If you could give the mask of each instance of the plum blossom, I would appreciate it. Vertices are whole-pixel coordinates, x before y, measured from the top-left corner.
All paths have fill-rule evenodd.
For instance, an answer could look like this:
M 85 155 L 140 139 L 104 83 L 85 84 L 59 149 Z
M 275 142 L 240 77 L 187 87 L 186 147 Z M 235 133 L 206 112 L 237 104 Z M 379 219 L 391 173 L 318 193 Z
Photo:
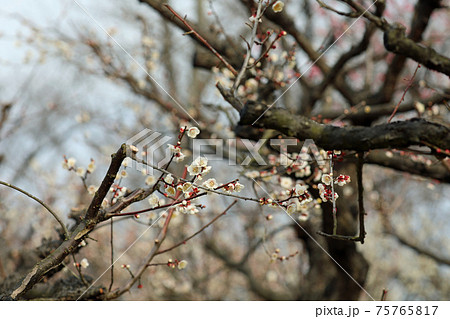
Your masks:
M 81 177 L 84 177 L 86 172 L 86 169 L 83 167 L 78 167 L 76 171 L 76 174 Z
M 85 258 L 83 258 L 80 263 L 80 266 L 85 269 L 86 268 L 89 266 L 89 263 L 87 259 Z
M 306 186 L 298 184 L 296 184 L 294 189 L 294 193 L 296 196 L 300 196 L 304 194 L 305 193 L 307 189 Z
M 330 185 L 332 181 L 332 177 L 328 174 L 323 174 L 322 177 L 322 183 L 324 183 L 326 185 Z
M 282 11 L 284 7 L 284 2 L 282 1 L 276 1 L 272 6 L 272 10 L 276 13 L 278 13 Z
M 200 166 L 195 163 L 191 163 L 193 164 L 189 165 L 187 169 L 190 175 L 193 176 L 197 175 L 201 173 L 202 169 Z
M 167 186 L 166 193 L 171 196 L 175 196 L 176 192 L 175 188 L 171 186 L 169 186 L 168 188 Z
M 288 189 L 292 188 L 292 186 L 293 182 L 291 178 L 287 177 L 281 177 L 280 180 L 280 184 L 283 188 Z
M 290 214 L 294 213 L 297 209 L 297 205 L 294 203 L 293 203 L 287 206 L 287 213 Z
M 173 176 L 170 174 L 168 174 L 164 179 L 164 181 L 168 184 L 172 184 L 174 180 Z
M 87 192 L 91 195 L 94 195 L 97 190 L 97 187 L 93 185 L 90 185 L 87 190 L 89 191 Z
M 301 222 L 303 222 L 309 219 L 309 212 L 307 211 L 303 211 L 299 214 L 298 219 Z
M 188 263 L 186 260 L 182 260 L 178 262 L 178 269 L 181 270 L 185 268 L 186 268 L 186 267 Z
M 174 161 L 178 163 L 183 161 L 185 158 L 185 154 L 181 153 L 183 152 L 178 152 L 180 153 L 175 154 Z
M 148 176 L 145 180 L 145 184 L 151 186 L 149 185 L 153 185 L 156 181 L 156 178 L 153 176 L 152 175 Z
M 196 138 L 197 136 L 200 132 L 200 130 L 196 127 L 193 127 L 189 128 L 187 133 L 188 137 L 192 138 Z
M 150 205 L 151 208 L 154 208 L 158 206 L 159 204 L 159 198 L 154 194 L 152 194 L 148 199 L 148 201 Z
M 94 171 L 96 167 L 94 160 L 91 160 L 91 161 L 88 166 L 87 169 L 88 172 L 92 174 Z
M 213 189 L 217 187 L 218 185 L 217 181 L 213 178 L 211 178 L 209 179 L 202 184 L 205 187 L 209 189 Z

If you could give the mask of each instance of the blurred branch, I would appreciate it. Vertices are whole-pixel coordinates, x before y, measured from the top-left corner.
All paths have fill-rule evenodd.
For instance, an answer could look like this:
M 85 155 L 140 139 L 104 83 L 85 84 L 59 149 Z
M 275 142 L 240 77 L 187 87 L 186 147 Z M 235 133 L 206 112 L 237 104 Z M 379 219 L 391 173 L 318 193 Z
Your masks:
M 262 285 L 262 281 L 257 279 L 253 276 L 253 272 L 245 265 L 233 261 L 228 257 L 231 255 L 215 245 L 212 241 L 206 241 L 205 248 L 209 251 L 216 257 L 222 261 L 227 267 L 239 272 L 245 276 L 249 284 L 251 291 L 260 297 L 266 300 L 292 300 L 292 296 L 285 294 L 277 293 L 270 289 L 268 289 Z
M 385 150 L 374 150 L 369 152 L 365 158 L 366 164 L 374 164 L 397 170 L 441 181 L 441 182 L 450 183 L 450 171 L 442 164 L 434 164 L 430 165 L 423 161 L 415 160 L 410 156 L 403 156 L 393 152 L 391 154 L 387 155 Z
M 203 39 L 219 54 L 228 60 L 232 66 L 235 66 L 241 64 L 241 56 L 236 54 L 234 50 L 227 42 L 220 39 L 210 34 L 205 30 L 204 30 L 194 23 L 184 18 L 181 20 L 177 19 L 173 19 L 174 15 L 165 7 L 162 1 L 156 0 L 139 0 L 139 2 L 146 4 L 158 12 L 159 15 L 189 34 L 192 30 L 196 30 L 197 34 L 201 34 Z M 199 44 L 207 48 L 209 48 L 197 37 L 193 37 Z M 183 20 L 189 24 L 190 28 L 182 21 Z
M 22 193 L 36 201 L 46 209 L 57 221 L 60 225 L 64 233 L 65 238 L 68 239 L 69 237 L 69 232 L 65 225 L 56 212 L 53 211 L 49 206 L 39 199 L 31 194 L 20 188 L 6 182 L 0 181 L 0 184 L 9 187 Z
M 165 253 L 174 249 L 182 245 L 186 244 L 186 242 L 202 232 L 204 230 L 211 225 L 216 221 L 227 213 L 229 209 L 237 203 L 237 200 L 234 200 L 233 203 L 228 206 L 223 212 L 218 215 L 196 232 L 182 241 L 169 248 L 162 250 L 158 251 L 155 255 L 157 255 Z
M 168 4 L 164 4 L 165 7 L 177 18 L 184 24 L 189 31 L 185 33 L 185 35 L 192 34 L 194 34 L 196 38 L 214 54 L 233 74 L 233 75 L 237 75 L 237 72 L 229 62 L 225 60 L 225 58 L 218 52 L 217 52 L 215 48 L 209 44 L 207 40 L 200 35 L 190 24 L 171 8 Z

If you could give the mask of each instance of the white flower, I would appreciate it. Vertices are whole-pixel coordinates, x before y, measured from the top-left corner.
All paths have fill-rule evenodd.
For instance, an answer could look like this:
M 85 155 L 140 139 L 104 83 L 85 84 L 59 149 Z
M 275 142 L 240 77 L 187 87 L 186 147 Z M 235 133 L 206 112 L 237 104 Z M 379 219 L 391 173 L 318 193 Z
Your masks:
M 80 263 L 80 266 L 85 269 L 86 268 L 89 266 L 89 263 L 87 259 L 85 258 L 83 258 Z
M 150 205 L 151 208 L 154 208 L 158 206 L 159 204 L 159 198 L 154 194 L 152 194 L 148 199 L 148 201 Z
M 423 114 L 425 111 L 425 105 L 423 103 L 416 101 L 414 105 L 416 109 L 419 114 Z
M 332 177 L 328 174 L 323 174 L 322 177 L 322 183 L 324 183 L 326 185 L 330 185 L 332 181 Z
M 298 184 L 296 184 L 294 190 L 294 192 L 296 196 L 300 196 L 304 194 L 305 193 L 307 188 L 306 187 L 306 186 Z
M 179 261 L 178 265 L 178 269 L 181 269 L 179 270 L 186 268 L 186 267 L 188 263 L 186 260 L 183 260 Z
M 181 189 L 183 193 L 188 193 L 192 191 L 192 183 L 188 182 L 187 182 L 182 185 L 182 189 Z
M 241 184 L 238 182 L 236 182 L 234 186 L 234 190 L 237 192 L 240 192 L 245 186 Z
M 177 147 L 171 144 L 167 144 L 169 149 L 171 152 L 171 154 L 175 154 L 180 153 L 181 150 L 180 147 Z
M 129 145 L 131 151 L 136 154 L 139 150 L 135 145 Z
M 293 203 L 287 206 L 287 213 L 290 214 L 294 213 L 297 209 L 297 205 L 294 203 Z
M 86 172 L 86 169 L 82 167 L 78 167 L 76 171 L 76 174 L 81 177 L 84 177 Z
M 180 152 L 179 153 L 178 152 L 174 158 L 174 161 L 178 163 L 178 162 L 182 162 L 184 160 L 185 156 L 186 155 Z
M 276 1 L 273 5 L 272 7 L 273 11 L 277 13 L 282 11 L 284 7 L 284 3 L 281 1 Z
M 68 169 L 73 168 L 74 168 L 74 167 L 76 163 L 76 159 L 74 158 L 69 158 L 67 161 L 67 165 Z
M 96 167 L 95 163 L 92 159 L 89 165 L 88 164 L 87 170 L 89 173 L 93 173 Z
M 127 157 L 127 158 L 124 159 L 122 163 L 123 166 L 126 167 L 130 166 L 131 159 Z
M 248 79 L 245 83 L 245 87 L 251 91 L 255 91 L 257 89 L 258 85 L 258 81 L 257 81 L 253 78 Z
M 217 187 L 218 186 L 217 181 L 213 178 L 211 178 L 209 179 L 202 184 L 205 187 L 209 189 L 213 189 Z
M 94 195 L 97 190 L 97 187 L 93 185 L 90 185 L 87 190 L 89 191 L 87 192 L 91 195 Z
M 201 167 L 195 163 L 192 163 L 187 169 L 191 176 L 193 176 L 197 175 L 201 173 Z
M 145 184 L 148 185 L 152 185 L 156 182 L 156 178 L 153 176 L 152 175 L 148 176 L 145 180 Z
M 308 220 L 309 216 L 309 215 L 308 211 L 302 211 L 299 215 L 298 220 L 299 218 L 299 221 L 303 222 L 307 220 Z
M 196 207 L 195 205 L 188 205 L 186 208 L 186 213 L 188 213 L 192 215 L 198 213 L 199 211 Z
M 168 174 L 164 179 L 164 180 L 167 184 L 171 184 L 173 183 L 174 179 L 171 174 Z
M 119 174 L 119 175 L 121 178 L 125 178 L 129 175 L 128 174 L 125 170 L 122 170 Z
M 171 186 L 169 186 L 168 188 L 167 186 L 166 193 L 171 196 L 175 196 L 176 192 L 175 188 Z
M 254 179 L 252 178 L 256 178 L 260 176 L 260 173 L 257 171 L 249 171 L 251 172 L 246 172 L 245 175 L 246 177 Z
M 199 166 L 202 167 L 206 167 L 208 163 L 208 159 L 205 157 L 198 157 L 193 163 L 194 165 L 194 163 Z
M 280 180 L 280 184 L 283 188 L 288 189 L 290 189 L 292 186 L 293 182 L 291 178 L 287 177 L 281 177 Z
M 201 173 L 203 176 L 207 174 L 211 171 L 211 166 L 207 166 L 202 169 L 202 173 Z
M 189 128 L 187 133 L 188 137 L 192 138 L 196 138 L 197 136 L 200 132 L 200 130 L 196 127 L 193 127 Z

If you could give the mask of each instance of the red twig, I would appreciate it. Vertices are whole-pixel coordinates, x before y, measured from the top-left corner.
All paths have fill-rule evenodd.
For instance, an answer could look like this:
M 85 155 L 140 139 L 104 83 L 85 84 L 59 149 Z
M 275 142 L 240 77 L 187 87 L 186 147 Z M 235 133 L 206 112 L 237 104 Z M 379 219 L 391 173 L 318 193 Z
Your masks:
M 412 85 L 417 72 L 420 67 L 420 64 L 418 64 L 413 75 L 409 81 L 409 82 L 405 90 L 404 91 L 402 96 L 400 100 L 396 106 L 387 123 L 390 123 L 392 119 L 395 115 L 402 101 L 403 101 L 406 94 L 409 89 Z
M 170 5 L 166 4 L 164 4 L 165 7 L 187 27 L 190 31 L 186 33 L 185 34 L 185 35 L 189 34 L 193 34 L 221 61 L 235 76 L 238 74 L 231 64 L 228 63 L 209 43 L 197 32 L 190 26 L 188 22 L 177 13 Z
M 386 296 L 387 298 L 388 291 L 387 289 L 383 289 L 381 299 L 379 300 L 383 301 L 386 301 Z

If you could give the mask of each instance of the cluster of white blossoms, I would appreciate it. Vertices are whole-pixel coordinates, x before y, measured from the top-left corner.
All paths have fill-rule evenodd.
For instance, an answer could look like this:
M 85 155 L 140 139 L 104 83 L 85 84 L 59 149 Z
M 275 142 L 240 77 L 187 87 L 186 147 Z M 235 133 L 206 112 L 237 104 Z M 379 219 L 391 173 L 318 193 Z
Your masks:
M 187 200 L 183 200 L 180 204 L 176 206 L 176 211 L 180 213 L 193 215 L 198 213 L 199 211 L 196 205 L 192 204 L 191 201 Z
M 211 169 L 211 166 L 208 166 L 208 161 L 206 157 L 199 157 L 193 161 L 191 165 L 189 165 L 187 169 L 189 173 L 191 176 L 195 176 L 200 180 L 201 180 L 203 176 L 209 173 Z
M 334 192 L 334 196 L 333 198 L 333 193 L 331 188 L 330 185 L 319 183 L 318 186 L 319 194 L 323 202 L 337 200 L 339 196 L 336 192 Z
M 176 145 L 168 144 L 168 147 L 172 155 L 173 153 L 174 157 L 174 161 L 177 162 L 182 162 L 185 158 L 185 153 L 184 155 L 181 151 L 181 144 L 179 141 Z
M 72 157 L 68 159 L 65 156 L 62 162 L 62 167 L 67 170 L 71 170 L 75 171 L 77 175 L 83 178 L 87 177 L 86 176 L 86 172 L 90 174 L 94 172 L 95 168 L 96 168 L 94 159 L 92 159 L 87 167 L 88 168 L 81 167 L 77 167 L 76 164 L 76 159 Z

